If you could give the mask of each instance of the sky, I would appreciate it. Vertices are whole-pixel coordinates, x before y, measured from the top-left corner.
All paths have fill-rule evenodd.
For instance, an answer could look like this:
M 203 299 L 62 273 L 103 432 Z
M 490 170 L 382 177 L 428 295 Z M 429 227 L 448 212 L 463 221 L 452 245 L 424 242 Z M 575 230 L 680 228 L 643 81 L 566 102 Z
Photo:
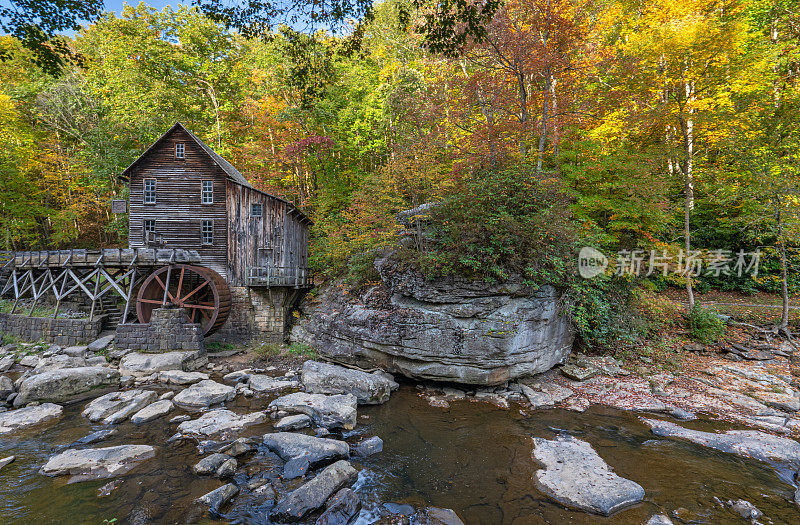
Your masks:
M 139 4 L 141 0 L 104 0 L 106 11 L 112 11 L 119 15 L 122 11 L 124 4 L 134 5 L 134 6 Z M 192 5 L 189 0 L 146 0 L 143 2 L 159 10 L 168 5 L 176 7 L 180 4 Z

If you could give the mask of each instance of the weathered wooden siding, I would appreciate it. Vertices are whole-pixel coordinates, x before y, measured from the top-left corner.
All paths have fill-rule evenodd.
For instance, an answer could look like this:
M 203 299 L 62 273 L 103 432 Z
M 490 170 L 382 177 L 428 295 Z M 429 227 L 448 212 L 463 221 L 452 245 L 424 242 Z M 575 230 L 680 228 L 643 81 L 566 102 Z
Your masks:
M 213 269 L 227 279 L 227 250 L 228 246 L 226 200 L 227 176 L 183 130 L 175 129 L 129 172 L 130 185 L 129 247 L 143 247 L 143 221 L 148 218 L 156 221 L 155 232 L 159 234 L 167 247 L 197 250 L 203 261 L 203 265 Z M 151 178 L 156 179 L 156 204 L 143 204 L 143 180 Z M 214 204 L 201 204 L 201 180 L 214 180 Z M 201 244 L 201 230 L 202 220 L 214 220 L 213 244 L 209 246 Z M 179 142 L 185 143 L 185 159 L 175 159 L 175 145 Z
M 284 201 L 253 189 L 229 182 L 227 195 L 228 201 L 228 271 L 229 281 L 236 286 L 245 286 L 248 268 L 269 266 L 276 267 L 296 267 L 307 268 L 307 259 L 308 221 L 301 218 L 300 214 L 290 205 Z M 251 217 L 251 206 L 254 202 L 262 204 L 262 217 Z

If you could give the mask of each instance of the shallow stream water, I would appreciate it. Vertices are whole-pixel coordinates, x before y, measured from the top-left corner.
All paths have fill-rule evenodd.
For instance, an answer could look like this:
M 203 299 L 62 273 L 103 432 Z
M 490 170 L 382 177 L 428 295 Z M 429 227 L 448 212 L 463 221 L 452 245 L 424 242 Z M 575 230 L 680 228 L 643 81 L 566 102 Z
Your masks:
M 713 501 L 744 498 L 764 512 L 763 523 L 800 523 L 800 510 L 793 502 L 792 473 L 781 467 L 718 452 L 689 443 L 655 438 L 633 413 L 594 407 L 582 414 L 558 409 L 527 412 L 515 405 L 505 411 L 485 403 L 454 401 L 448 409 L 434 408 L 412 386 L 404 385 L 385 405 L 359 408 L 359 427 L 343 436 L 350 442 L 375 434 L 384 440 L 384 452 L 353 464 L 361 470 L 356 488 L 365 504 L 358 523 L 373 523 L 384 503 L 404 503 L 419 508 L 434 506 L 455 509 L 467 524 L 503 524 L 574 523 L 643 524 L 652 513 L 678 513 L 692 523 L 727 524 L 745 523 L 743 519 Z M 192 500 L 221 485 L 218 479 L 194 476 L 190 468 L 200 459 L 196 442 L 165 443 L 176 430 L 167 420 L 182 412 L 176 410 L 167 417 L 138 427 L 128 422 L 119 425 L 119 434 L 94 447 L 124 444 L 150 444 L 157 447 L 157 455 L 125 476 L 109 496 L 98 497 L 98 489 L 111 480 L 67 484 L 66 478 L 48 478 L 36 472 L 48 458 L 99 427 L 79 415 L 86 402 L 67 407 L 64 418 L 57 424 L 33 432 L 0 438 L 0 457 L 13 454 L 18 459 L 0 472 L 0 523 L 101 523 L 116 518 L 118 523 L 266 523 L 264 503 L 242 491 L 225 515 L 213 520 Z M 564 508 L 537 491 L 532 480 L 537 466 L 531 458 L 532 436 L 550 438 L 564 431 L 589 442 L 618 475 L 637 481 L 646 491 L 645 502 L 606 518 Z M 265 451 L 241 463 L 235 481 L 242 486 L 249 476 L 280 471 L 283 462 Z M 241 398 L 227 407 L 239 413 L 264 409 L 271 398 Z M 705 430 L 731 428 L 727 423 L 699 421 L 686 425 Z M 241 434 L 254 437 L 272 430 L 270 420 Z M 299 481 L 284 487 L 291 490 Z

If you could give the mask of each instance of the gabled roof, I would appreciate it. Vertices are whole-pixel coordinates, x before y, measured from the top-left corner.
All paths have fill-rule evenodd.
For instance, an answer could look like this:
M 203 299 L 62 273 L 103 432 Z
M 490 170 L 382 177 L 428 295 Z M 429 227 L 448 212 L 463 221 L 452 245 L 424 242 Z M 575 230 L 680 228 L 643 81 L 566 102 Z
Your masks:
M 230 163 L 214 151 L 184 126 L 179 122 L 177 122 L 158 139 L 141 155 L 135 160 L 120 174 L 120 178 L 128 179 L 128 173 L 136 166 L 170 134 L 178 128 L 188 134 L 195 143 L 213 160 L 216 165 L 226 173 L 227 177 L 230 181 L 286 203 L 302 217 L 311 223 L 310 219 L 295 206 L 294 204 L 287 200 L 259 190 L 250 184 L 244 176 Z

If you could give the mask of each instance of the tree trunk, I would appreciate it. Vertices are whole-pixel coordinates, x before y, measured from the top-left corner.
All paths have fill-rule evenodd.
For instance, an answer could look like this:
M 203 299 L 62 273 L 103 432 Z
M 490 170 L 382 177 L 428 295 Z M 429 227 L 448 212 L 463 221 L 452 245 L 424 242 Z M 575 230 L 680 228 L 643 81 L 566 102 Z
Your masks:
M 783 233 L 783 225 L 781 209 L 781 200 L 779 195 L 775 200 L 776 208 L 775 212 L 778 232 L 778 245 L 780 254 L 781 266 L 781 283 L 782 305 L 781 319 L 777 328 L 780 330 L 788 331 L 789 313 L 789 301 L 787 275 L 787 265 L 786 248 Z
M 691 238 L 690 219 L 694 204 L 693 154 L 693 123 L 690 118 L 686 123 L 685 139 L 684 143 L 686 158 L 684 173 L 685 195 L 684 226 L 684 235 L 686 256 L 689 257 L 691 246 Z M 688 309 L 691 310 L 695 305 L 692 277 L 688 271 L 686 273 L 686 287 L 688 303 Z
M 548 95 L 551 88 L 551 77 L 549 66 L 546 70 L 546 81 L 542 106 L 542 119 L 540 137 L 539 136 L 537 167 L 536 174 L 541 175 L 543 164 L 543 158 L 547 134 L 548 106 Z

